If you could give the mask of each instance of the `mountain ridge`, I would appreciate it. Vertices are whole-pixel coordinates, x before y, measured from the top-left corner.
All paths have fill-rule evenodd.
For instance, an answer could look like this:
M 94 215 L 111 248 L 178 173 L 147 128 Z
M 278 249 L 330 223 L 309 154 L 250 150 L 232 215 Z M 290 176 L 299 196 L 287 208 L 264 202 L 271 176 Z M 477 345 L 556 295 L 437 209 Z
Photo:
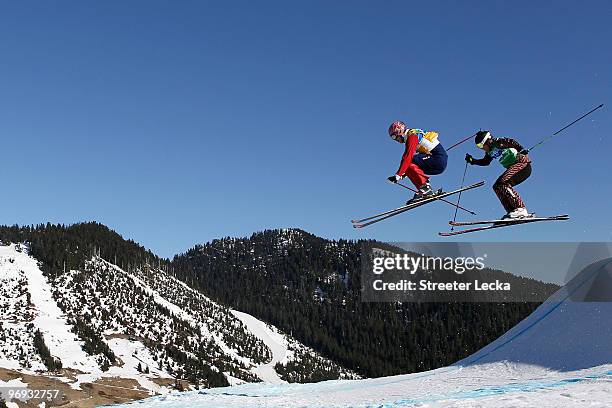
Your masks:
M 273 356 L 268 346 L 228 307 L 217 304 L 167 273 L 168 265 L 134 243 L 125 240 L 125 245 L 140 253 L 133 259 L 128 259 L 119 251 L 116 259 L 125 260 L 126 270 L 102 258 L 101 254 L 109 252 L 99 240 L 80 247 L 81 251 L 58 251 L 58 247 L 77 248 L 72 240 L 59 241 L 49 235 L 66 233 L 63 226 L 43 226 L 37 234 L 36 227 L 0 229 L 4 245 L 0 247 L 0 280 L 2 284 L 4 301 L 0 303 L 0 324 L 3 330 L 3 344 L 0 348 L 0 367 L 10 372 L 0 372 L 0 380 L 7 380 L 18 373 L 28 376 L 46 374 L 63 378 L 73 388 L 96 385 L 111 378 L 134 379 L 141 392 L 167 393 L 174 388 L 220 386 L 261 380 L 257 373 L 257 367 L 268 364 Z M 309 379 L 285 367 L 278 369 L 275 364 L 292 362 L 304 368 L 302 353 L 317 364 L 311 372 L 328 370 L 327 378 L 357 378 L 357 376 L 273 327 L 261 322 L 257 330 L 271 333 L 278 342 L 282 342 L 283 354 L 267 372 L 266 380 L 279 382 Z M 115 240 L 114 233 L 102 226 L 94 226 Z M 32 247 L 21 243 L 9 244 L 10 239 L 28 241 Z M 82 266 L 72 267 L 78 259 L 84 259 Z M 31 256 L 36 251 L 46 262 Z M 90 258 L 83 256 L 83 251 L 89 252 Z M 250 322 L 260 322 L 253 317 Z

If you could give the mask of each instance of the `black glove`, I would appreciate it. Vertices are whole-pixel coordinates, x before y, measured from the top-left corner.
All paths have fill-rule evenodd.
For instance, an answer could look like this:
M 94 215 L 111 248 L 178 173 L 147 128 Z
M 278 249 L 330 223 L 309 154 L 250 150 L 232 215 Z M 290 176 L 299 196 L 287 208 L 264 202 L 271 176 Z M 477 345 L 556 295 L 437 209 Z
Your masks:
M 465 161 L 469 164 L 473 164 L 474 159 L 468 152 L 465 157 Z
M 529 151 L 528 149 L 524 149 L 520 151 L 520 154 L 526 155 L 530 152 Z
M 396 175 L 394 175 L 389 177 L 388 176 L 388 181 L 392 183 L 397 183 L 400 179 L 401 181 L 401 177 Z

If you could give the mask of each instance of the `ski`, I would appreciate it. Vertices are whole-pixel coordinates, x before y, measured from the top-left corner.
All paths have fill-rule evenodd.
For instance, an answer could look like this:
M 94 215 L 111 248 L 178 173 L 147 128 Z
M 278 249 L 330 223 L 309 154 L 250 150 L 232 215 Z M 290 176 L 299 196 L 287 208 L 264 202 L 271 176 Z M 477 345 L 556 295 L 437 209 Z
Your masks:
M 362 228 L 407 211 L 421 206 L 448 196 L 456 194 L 460 192 L 479 187 L 486 183 L 482 181 L 453 191 L 444 193 L 443 193 L 420 201 L 412 204 L 405 205 L 401 207 L 358 220 L 352 220 L 353 226 L 355 228 Z
M 390 210 L 380 213 L 373 215 L 372 216 L 357 220 L 351 220 L 351 223 L 356 224 L 361 223 L 389 214 L 394 213 L 401 210 L 405 209 L 410 206 L 408 205 L 403 205 L 403 206 Z
M 564 220 L 569 219 L 569 215 L 563 214 L 565 215 L 560 215 L 548 217 L 535 217 L 534 215 L 527 217 L 516 219 L 502 219 L 482 221 L 458 222 L 449 221 L 449 224 L 453 226 L 466 226 L 473 225 L 494 224 L 511 223 L 517 221 L 521 221 L 525 220 L 530 221 L 556 220 Z
M 561 215 L 557 216 L 532 218 L 526 218 L 515 220 L 498 220 L 490 222 L 492 224 L 486 226 L 462 230 L 447 232 L 439 232 L 438 234 L 441 236 L 446 237 L 469 233 L 488 230 L 498 228 L 511 226 L 516 225 L 536 222 L 549 221 L 556 221 L 569 220 L 569 215 Z

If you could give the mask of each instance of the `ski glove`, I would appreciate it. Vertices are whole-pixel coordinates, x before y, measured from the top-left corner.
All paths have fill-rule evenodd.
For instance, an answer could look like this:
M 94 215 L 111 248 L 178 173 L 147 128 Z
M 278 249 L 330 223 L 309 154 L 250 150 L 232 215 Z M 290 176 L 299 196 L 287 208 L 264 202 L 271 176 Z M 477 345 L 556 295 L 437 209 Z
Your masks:
M 402 177 L 398 175 L 394 175 L 389 177 L 388 176 L 388 181 L 392 183 L 397 183 L 400 179 L 401 181 Z
M 530 152 L 529 151 L 528 149 L 524 149 L 520 151 L 520 154 L 526 155 Z
M 474 159 L 468 152 L 465 157 L 465 161 L 471 165 L 473 164 Z

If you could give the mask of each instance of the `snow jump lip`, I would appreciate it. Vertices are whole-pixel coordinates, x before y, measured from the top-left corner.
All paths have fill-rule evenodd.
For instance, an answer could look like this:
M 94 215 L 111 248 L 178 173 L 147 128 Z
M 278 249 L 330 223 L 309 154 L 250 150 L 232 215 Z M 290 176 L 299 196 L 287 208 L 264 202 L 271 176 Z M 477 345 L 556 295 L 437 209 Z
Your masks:
M 594 282 L 599 275 L 612 275 L 612 258 L 607 258 L 593 263 L 584 268 L 580 273 L 548 299 L 529 316 L 496 340 L 455 365 L 463 366 L 500 361 L 512 361 L 540 366 L 560 371 L 568 371 L 612 363 L 612 329 L 598 326 L 601 311 L 612 314 L 612 277 L 609 281 L 608 287 L 604 289 L 608 297 L 606 302 L 599 296 L 594 303 L 589 297 Z M 554 352 L 548 352 L 546 358 L 534 354 L 533 349 L 543 352 L 554 347 L 563 347 L 555 357 Z M 589 349 L 604 350 L 602 354 L 596 355 L 584 351 Z M 589 330 L 597 330 L 597 334 L 588 335 Z M 520 340 L 527 344 L 512 344 Z M 600 296 L 603 288 L 596 288 Z M 567 332 L 558 332 L 565 327 Z M 506 347 L 515 350 L 504 351 Z M 567 321 L 573 317 L 575 321 Z M 541 330 L 533 330 L 539 326 Z M 559 316 L 552 317 L 556 312 Z M 521 352 L 528 353 L 521 356 Z

